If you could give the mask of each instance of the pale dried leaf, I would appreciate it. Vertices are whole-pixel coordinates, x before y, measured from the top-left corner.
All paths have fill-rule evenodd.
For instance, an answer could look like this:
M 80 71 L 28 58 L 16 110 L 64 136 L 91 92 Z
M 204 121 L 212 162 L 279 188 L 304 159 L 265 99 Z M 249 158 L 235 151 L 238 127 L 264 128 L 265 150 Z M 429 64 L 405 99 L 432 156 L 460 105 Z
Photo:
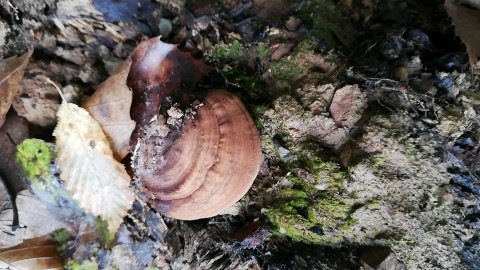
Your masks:
M 466 46 L 469 57 L 470 66 L 475 67 L 477 64 L 477 60 L 480 55 L 480 1 L 478 0 L 462 1 L 462 2 L 451 0 L 445 0 L 445 7 L 449 16 L 451 17 L 453 25 L 455 26 L 455 32 L 456 34 Z M 471 8 L 463 5 L 461 4 L 468 4 Z
M 40 200 L 28 190 L 25 190 L 18 193 L 16 200 L 19 218 L 20 227 L 13 232 L 11 228 L 13 216 L 13 211 L 11 208 L 7 208 L 0 213 L 0 248 L 10 247 L 21 243 L 25 240 L 45 235 L 62 228 L 68 228 L 68 224 L 60 220 L 53 214 L 60 206 L 48 206 Z M 2 189 L 3 185 L 0 185 L 0 189 Z
M 130 117 L 130 109 L 132 102 L 132 91 L 127 87 L 126 80 L 130 70 L 131 60 L 128 60 L 120 66 L 113 75 L 109 77 L 106 81 L 99 86 L 94 94 L 83 103 L 83 107 L 99 122 L 110 141 L 114 156 L 118 160 L 123 159 L 128 153 L 130 149 L 130 136 L 135 127 L 135 122 Z
M 0 251 L 0 269 L 22 270 L 53 269 L 63 269 L 63 262 L 57 251 L 57 246 L 55 242 L 51 240 L 49 236 L 45 236 L 27 240 L 16 246 L 6 249 Z
M 99 123 L 85 110 L 75 105 L 63 102 L 57 114 L 58 122 L 54 134 L 56 138 L 57 154 L 58 161 L 61 172 L 60 176 L 65 182 L 66 189 L 71 193 L 73 198 L 78 201 L 80 206 L 88 212 L 99 216 L 108 222 L 110 231 L 115 232 L 123 220 L 124 215 L 132 204 L 134 199 L 133 191 L 129 188 L 130 178 L 123 165 L 116 161 L 107 139 Z
M 13 57 L 0 61 L 0 126 L 2 126 L 5 120 L 5 116 L 10 108 L 12 101 L 19 87 L 21 79 L 22 79 L 26 65 L 28 64 L 29 59 L 33 52 L 33 50 L 31 50 L 21 56 L 17 57 Z

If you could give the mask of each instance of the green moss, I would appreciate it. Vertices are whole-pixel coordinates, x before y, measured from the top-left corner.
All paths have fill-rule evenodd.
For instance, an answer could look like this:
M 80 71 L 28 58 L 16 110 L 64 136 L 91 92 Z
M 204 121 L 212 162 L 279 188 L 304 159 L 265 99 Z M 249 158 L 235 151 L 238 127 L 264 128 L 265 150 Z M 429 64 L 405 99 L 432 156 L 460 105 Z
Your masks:
M 407 140 L 406 150 L 406 154 L 408 158 L 410 161 L 414 161 L 416 158 L 417 151 L 416 146 L 413 140 L 411 138 Z
M 217 63 L 226 62 L 237 62 L 241 60 L 244 56 L 244 50 L 242 45 L 238 40 L 234 40 L 233 42 L 229 44 L 221 43 L 215 46 L 210 54 L 210 57 L 212 61 Z
M 281 80 L 290 82 L 299 76 L 303 72 L 307 72 L 311 65 L 309 57 L 305 55 L 311 53 L 316 48 L 317 42 L 311 39 L 305 39 L 300 42 L 292 51 L 288 56 L 284 57 L 277 61 L 271 62 L 269 68 L 271 72 L 272 76 L 275 80 Z
M 347 229 L 356 222 L 351 217 L 352 206 L 348 199 L 339 194 L 344 194 L 344 183 L 348 178 L 348 174 L 342 170 L 337 163 L 325 160 L 314 152 L 314 155 L 300 157 L 297 161 L 289 165 L 308 170 L 310 174 L 305 177 L 300 177 L 298 173 L 291 173 L 286 177 L 291 184 L 283 187 L 279 191 L 274 206 L 265 213 L 273 228 L 273 233 L 280 237 L 289 237 L 296 241 L 300 241 L 314 244 L 339 243 L 341 240 L 342 231 L 349 230 Z M 328 188 L 318 188 L 322 185 Z
M 53 240 L 57 242 L 57 251 L 62 255 L 68 246 L 68 241 L 70 240 L 71 236 L 69 232 L 65 229 L 63 229 L 56 231 L 53 235 Z
M 98 265 L 96 262 L 92 261 L 85 261 L 81 263 L 80 263 L 73 261 L 69 261 L 65 266 L 66 269 L 71 270 L 94 270 L 98 269 Z
M 296 16 L 303 21 L 309 28 L 311 34 L 316 37 L 323 40 L 331 47 L 336 47 L 339 40 L 342 45 L 350 46 L 354 43 L 356 36 L 356 32 L 350 18 L 343 13 L 339 4 L 331 0 L 311 0 L 297 12 Z
M 480 92 L 478 91 L 465 91 L 464 94 L 469 100 L 468 99 L 468 103 L 472 104 L 480 104 Z M 476 71 L 479 72 L 480 72 L 480 70 Z
M 108 248 L 114 243 L 115 232 L 111 232 L 108 227 L 108 222 L 100 219 L 101 218 L 95 218 L 94 222 L 96 235 L 98 236 L 100 244 L 105 247 Z
M 251 91 L 255 90 L 257 83 L 255 76 L 255 72 L 246 72 L 246 66 L 245 51 L 243 45 L 237 40 L 235 40 L 228 44 L 220 43 L 214 46 L 208 54 L 211 61 L 215 64 L 222 75 L 229 83 Z
M 40 178 L 46 179 L 50 175 L 50 171 L 51 163 L 55 155 L 54 150 L 54 145 L 38 139 L 27 139 L 17 146 L 16 160 L 23 170 L 27 179 L 33 182 L 38 182 Z
M 287 60 L 286 58 L 282 58 L 282 59 L 276 62 L 271 63 L 270 66 L 270 70 L 274 79 L 279 80 L 291 81 L 292 80 L 298 76 L 302 71 L 301 67 L 291 61 Z
M 261 61 L 266 58 L 270 58 L 272 54 L 272 50 L 271 49 L 267 43 L 260 42 L 257 47 L 257 55 L 258 57 Z
M 373 156 L 372 155 L 372 159 L 371 157 L 373 163 L 376 165 L 380 165 L 384 163 L 385 161 L 386 160 L 382 157 L 377 155 Z
M 75 212 L 79 214 L 84 211 L 73 200 L 68 192 L 58 178 L 58 177 L 51 173 L 56 170 L 53 163 L 55 155 L 54 149 L 54 145 L 38 139 L 27 139 L 17 146 L 16 159 L 17 163 L 21 169 L 26 178 L 31 184 L 31 188 L 38 198 L 44 202 L 47 206 L 54 205 L 56 206 L 69 204 L 71 206 L 67 208 L 61 208 L 60 215 L 64 214 L 68 216 Z
M 258 117 L 263 116 L 268 109 L 266 106 L 256 106 L 254 110 L 254 114 Z

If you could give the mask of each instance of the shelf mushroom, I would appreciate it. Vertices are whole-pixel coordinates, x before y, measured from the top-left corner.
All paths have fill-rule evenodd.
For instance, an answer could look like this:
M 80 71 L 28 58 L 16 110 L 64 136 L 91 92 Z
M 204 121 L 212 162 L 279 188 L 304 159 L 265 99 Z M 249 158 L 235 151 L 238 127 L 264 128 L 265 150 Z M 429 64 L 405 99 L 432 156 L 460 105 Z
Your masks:
M 259 170 L 262 157 L 259 136 L 254 123 L 245 107 L 237 96 L 224 90 L 210 90 L 201 94 L 181 91 L 180 86 L 185 79 L 200 78 L 208 68 L 201 63 L 172 45 L 167 45 L 156 39 L 151 39 L 140 45 L 132 54 L 132 65 L 127 83 L 133 90 L 132 118 L 142 125 L 137 127 L 136 133 L 131 136 L 136 145 L 133 161 L 133 165 L 137 186 L 145 198 L 164 215 L 177 219 L 191 220 L 215 216 L 235 203 L 247 193 Z M 167 104 L 170 108 L 161 108 L 167 96 L 176 93 L 180 100 L 170 100 Z M 147 105 L 137 103 L 148 101 L 149 109 L 141 109 Z M 182 59 L 179 67 L 173 59 Z M 195 74 L 190 74 L 184 70 L 191 70 Z

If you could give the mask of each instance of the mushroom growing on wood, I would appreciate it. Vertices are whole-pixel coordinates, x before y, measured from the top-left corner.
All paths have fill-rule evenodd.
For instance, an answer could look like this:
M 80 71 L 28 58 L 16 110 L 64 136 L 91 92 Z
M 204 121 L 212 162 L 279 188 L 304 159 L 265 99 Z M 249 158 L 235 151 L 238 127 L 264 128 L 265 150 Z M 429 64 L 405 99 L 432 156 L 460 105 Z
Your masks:
M 199 70 L 202 74 L 207 68 L 197 60 L 183 61 L 179 66 L 168 59 L 186 59 L 190 57 L 173 46 L 163 44 L 158 40 L 149 40 L 147 45 L 143 44 L 133 54 L 129 80 L 134 96 L 132 107 L 132 118 L 137 117 L 137 135 L 131 140 L 138 141 L 133 159 L 133 166 L 138 187 L 145 198 L 163 214 L 172 218 L 191 220 L 215 216 L 239 200 L 249 189 L 258 173 L 261 161 L 260 139 L 254 123 L 246 109 L 238 97 L 224 90 L 212 90 L 202 93 L 198 93 L 181 91 L 180 86 L 184 79 L 199 78 L 198 74 L 187 74 L 178 70 Z M 158 107 L 145 110 L 136 110 L 146 104 L 135 104 L 135 95 L 141 100 L 146 101 Z M 150 60 L 145 54 L 162 55 L 164 61 Z M 170 95 L 179 99 L 172 98 L 165 100 Z M 147 118 L 138 119 L 140 114 Z M 165 85 L 170 85 L 165 93 Z M 167 52 L 156 51 L 167 49 Z

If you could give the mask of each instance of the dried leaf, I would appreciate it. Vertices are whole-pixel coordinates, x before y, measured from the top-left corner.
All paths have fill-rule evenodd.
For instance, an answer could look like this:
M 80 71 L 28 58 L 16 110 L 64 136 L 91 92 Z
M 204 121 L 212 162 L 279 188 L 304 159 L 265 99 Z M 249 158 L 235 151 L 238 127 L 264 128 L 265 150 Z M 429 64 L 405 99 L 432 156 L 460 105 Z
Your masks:
M 108 141 L 99 123 L 85 110 L 73 104 L 63 102 L 57 114 L 58 122 L 54 134 L 56 138 L 57 154 L 58 161 L 61 172 L 60 176 L 65 182 L 66 188 L 85 210 L 107 221 L 111 232 L 115 232 L 123 220 L 124 215 L 132 204 L 134 199 L 133 191 L 129 188 L 130 178 L 123 165 L 115 160 Z
M 3 182 L 1 183 L 0 184 L 0 213 L 4 211 L 7 205 L 9 200 L 10 200 L 10 197 L 3 183 L 4 180 L 0 177 L 0 182 Z
M 117 71 L 98 87 L 95 93 L 82 104 L 85 109 L 99 122 L 107 136 L 111 144 L 114 156 L 117 160 L 121 160 L 128 154 L 130 147 L 129 143 L 131 134 L 135 127 L 135 123 L 130 117 L 130 109 L 132 102 L 132 92 L 126 84 L 128 74 L 132 60 L 128 60 L 120 66 Z
M 461 1 L 447 0 L 445 2 L 445 7 L 449 16 L 451 17 L 453 25 L 455 26 L 455 31 L 457 35 L 466 46 L 469 57 L 470 65 L 473 67 L 477 65 L 477 60 L 480 55 L 480 0 Z M 463 6 L 468 3 L 471 7 Z
M 6 115 L 6 120 L 0 130 L 0 176 L 2 183 L 0 188 L 6 193 L 8 193 L 8 200 L 10 200 L 10 205 L 12 209 L 11 225 L 16 227 L 18 224 L 18 213 L 16 205 L 16 196 L 19 191 L 29 188 L 27 182 L 21 177 L 20 170 L 17 165 L 15 159 L 15 144 L 24 140 L 29 134 L 28 124 L 25 119 L 17 115 L 12 108 Z M 2 201 L 2 207 L 0 208 L 0 212 L 2 212 L 4 205 Z
M 58 210 L 59 206 L 48 206 L 31 193 L 29 190 L 25 190 L 18 193 L 16 201 L 18 210 L 20 227 L 13 231 L 11 227 L 13 215 L 13 211 L 10 207 L 0 213 L 0 248 L 10 247 L 21 243 L 25 240 L 45 235 L 62 228 L 66 228 L 70 225 L 57 219 L 54 215 L 55 210 Z M 0 184 L 0 189 L 4 188 Z
M 340 89 L 336 90 L 329 110 L 331 114 L 334 121 L 340 126 L 351 128 L 353 128 L 357 122 L 361 119 L 363 113 L 366 107 L 366 103 L 365 96 L 357 85 L 348 85 Z
M 22 270 L 53 269 L 63 269 L 63 263 L 61 258 L 57 252 L 57 247 L 55 242 L 51 240 L 49 236 L 45 236 L 28 240 L 16 246 L 6 249 L 0 251 L 0 269 Z
M 19 87 L 21 79 L 22 79 L 26 65 L 28 64 L 29 59 L 33 52 L 33 49 L 21 56 L 17 57 L 13 57 L 0 61 L 0 126 L 2 126 L 5 120 L 5 116 L 10 108 L 12 101 Z
M 9 191 L 16 193 L 27 188 L 28 188 L 27 183 L 20 178 L 19 171 L 16 166 L 15 157 L 15 145 L 23 141 L 29 134 L 28 124 L 26 120 L 16 114 L 14 110 L 10 110 L 7 115 L 5 123 L 0 129 L 0 174 L 7 183 Z M 9 139 L 13 139 L 13 142 Z
M 26 74 L 20 84 L 20 88 L 17 94 L 14 98 L 12 105 L 16 112 L 23 117 L 24 117 L 31 123 L 39 126 L 46 127 L 53 126 L 56 122 L 56 113 L 59 107 L 59 94 L 53 86 L 47 82 L 47 77 L 43 75 L 29 76 Z

